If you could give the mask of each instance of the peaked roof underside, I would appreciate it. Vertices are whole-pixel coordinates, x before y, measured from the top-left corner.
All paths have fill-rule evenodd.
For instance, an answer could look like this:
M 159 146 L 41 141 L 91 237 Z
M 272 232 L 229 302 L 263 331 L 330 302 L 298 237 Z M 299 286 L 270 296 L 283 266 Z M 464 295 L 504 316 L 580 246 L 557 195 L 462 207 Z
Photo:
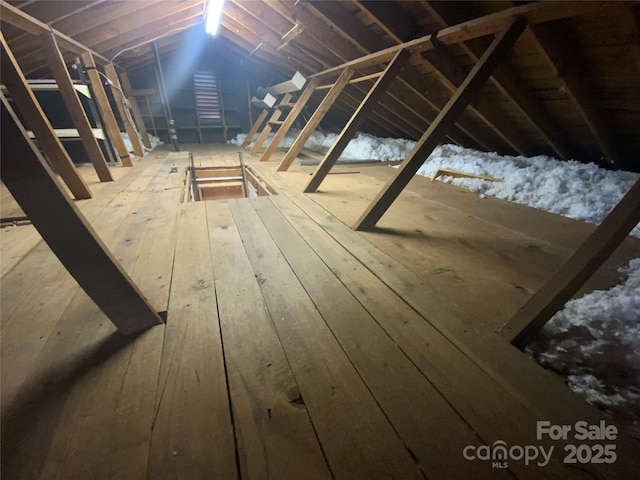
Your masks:
M 616 168 L 640 171 L 640 2 L 600 2 L 564 19 L 529 26 L 518 40 L 508 59 L 500 66 L 471 107 L 467 109 L 447 137 L 453 143 L 489 151 L 524 155 L 549 154 L 559 158 L 593 161 Z M 368 54 L 527 2 L 363 1 L 339 1 L 227 0 L 217 38 L 210 40 L 206 50 L 275 82 L 289 79 L 296 70 L 307 76 Z M 105 57 L 132 74 L 155 63 L 149 41 L 155 38 L 162 56 L 181 55 L 193 48 L 193 40 L 203 29 L 204 2 L 200 0 L 146 1 L 81 0 L 77 1 L 12 1 L 7 3 Z M 491 41 L 491 35 L 452 45 L 437 45 L 434 49 L 413 55 L 410 65 L 403 70 L 370 118 L 365 129 L 377 135 L 419 139 Z M 48 77 L 48 71 L 37 35 L 7 22 L 7 7 L 2 10 L 2 32 L 28 78 Z M 366 94 L 374 80 L 350 84 L 332 110 L 330 120 L 343 125 Z M 327 90 L 318 90 L 310 103 L 311 110 L 318 105 Z M 359 76 L 379 72 L 385 65 L 359 69 Z M 71 62 L 75 54 L 69 51 L 64 56 Z

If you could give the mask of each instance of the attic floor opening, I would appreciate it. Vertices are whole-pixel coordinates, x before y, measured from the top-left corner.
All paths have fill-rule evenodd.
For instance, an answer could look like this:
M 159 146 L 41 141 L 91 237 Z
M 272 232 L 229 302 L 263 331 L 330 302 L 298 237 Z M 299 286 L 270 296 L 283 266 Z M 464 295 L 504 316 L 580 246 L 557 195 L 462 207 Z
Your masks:
M 402 478 L 495 478 L 497 472 L 517 478 L 581 478 L 584 472 L 563 464 L 559 453 L 543 468 L 510 461 L 505 473 L 482 461 L 461 461 L 462 449 L 503 440 L 509 445 L 537 444 L 535 423 L 542 418 L 554 424 L 598 423 L 604 415 L 568 390 L 559 377 L 535 364 L 493 332 L 544 280 L 594 226 L 494 199 L 479 201 L 472 193 L 417 176 L 381 220 L 377 233 L 355 232 L 348 226 L 392 173 L 386 165 L 338 165 L 313 196 L 299 193 L 314 167 L 293 165 L 287 173 L 274 172 L 283 154 L 277 150 L 269 163 L 246 157 L 246 173 L 260 179 L 271 196 L 181 203 L 191 151 L 195 168 L 211 159 L 237 161 L 237 149 L 226 145 L 185 145 L 181 153 L 158 148 L 126 170 L 117 169 L 115 182 L 99 183 L 92 168 L 79 167 L 95 194 L 93 199 L 75 202 L 157 311 L 167 310 L 167 322 L 132 337 L 121 337 L 58 262 L 31 226 L 0 229 L 2 278 L 2 470 L 8 478 L 23 479 L 49 475 L 64 478 L 112 477 L 163 478 L 250 478 L 266 472 L 273 478 L 391 477 Z M 623 430 L 616 441 L 619 462 L 611 465 L 583 465 L 604 478 L 631 478 L 640 468 L 637 442 Z M 612 284 L 617 266 L 640 254 L 640 242 L 629 238 L 585 289 Z M 561 454 L 563 442 L 552 442 Z

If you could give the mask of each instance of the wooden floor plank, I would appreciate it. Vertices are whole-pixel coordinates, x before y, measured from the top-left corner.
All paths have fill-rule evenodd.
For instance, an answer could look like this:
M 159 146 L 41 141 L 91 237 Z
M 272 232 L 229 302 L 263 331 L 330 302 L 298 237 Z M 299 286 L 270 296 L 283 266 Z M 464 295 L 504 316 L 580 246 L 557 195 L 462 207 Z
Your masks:
M 55 334 L 56 324 L 79 287 L 55 256 L 51 252 L 47 245 L 42 242 L 7 275 L 3 277 L 0 297 L 3 310 L 0 342 L 2 346 L 2 368 L 13 373 L 3 379 L 1 394 L 3 414 L 5 406 L 10 405 L 21 384 L 30 372 L 30 367 L 38 356 L 42 347 L 50 335 Z M 117 230 L 135 207 L 139 197 L 151 181 L 157 170 L 157 166 L 140 169 L 137 176 L 128 177 L 122 184 L 109 183 L 102 196 L 94 198 L 82 206 L 83 211 L 101 237 L 108 245 L 112 245 Z
M 495 334 L 464 323 L 467 318 L 474 316 L 469 312 L 465 317 L 447 302 L 433 301 L 429 295 L 424 295 L 432 288 L 408 269 L 366 241 L 364 235 L 356 233 L 312 200 L 289 187 L 284 186 L 282 179 L 261 168 L 268 182 L 282 187 L 281 192 L 287 195 L 339 243 L 419 313 L 507 391 L 539 418 L 548 419 L 557 424 L 570 424 L 578 418 L 595 424 L 603 418 L 602 414 L 568 389 L 558 377 L 525 357 L 521 353 Z M 630 471 L 636 471 L 640 460 L 637 443 L 622 432 L 618 443 L 619 461 L 611 466 L 592 465 L 593 469 L 606 476 L 628 475 Z
M 295 402 L 299 389 L 279 340 L 260 290 L 258 283 L 244 249 L 229 208 L 225 202 L 206 202 L 212 259 L 231 401 L 235 419 L 235 427 L 241 478 L 284 478 L 329 479 L 331 475 L 305 406 Z
M 70 277 L 49 250 L 44 250 L 42 261 L 31 254 L 7 276 L 18 275 L 20 268 L 42 277 L 34 283 L 49 289 L 42 292 L 52 298 L 74 296 L 69 306 L 55 318 L 50 317 L 55 313 L 50 300 L 37 303 L 44 313 L 33 316 L 17 315 L 16 319 L 30 319 L 8 323 L 22 328 L 3 329 L 3 346 L 12 340 L 19 348 L 19 355 L 3 348 L 3 367 L 11 369 L 10 384 L 3 375 L 3 407 L 10 407 L 8 415 L 3 409 L 3 421 L 22 438 L 17 451 L 3 452 L 3 462 L 16 468 L 16 478 L 33 478 L 28 472 L 38 472 L 43 467 L 48 474 L 65 478 L 85 478 L 99 471 L 107 478 L 118 468 L 115 464 L 101 465 L 114 449 L 118 449 L 111 458 L 121 458 L 124 463 L 132 463 L 129 471 L 146 467 L 146 450 L 136 434 L 145 417 L 137 407 L 144 409 L 144 395 L 157 384 L 157 371 L 153 374 L 154 357 L 159 364 L 159 352 L 153 352 L 162 336 L 162 330 L 131 342 L 121 340 L 114 330 L 105 327 L 105 317 Z M 141 195 L 157 175 L 158 165 L 151 163 L 136 169 L 136 175 L 128 176 L 122 185 L 109 184 L 102 199 L 95 198 L 81 206 L 105 242 L 112 247 L 125 234 Z M 100 437 L 106 444 L 91 450 L 98 442 L 88 440 L 117 406 L 128 405 L 120 411 L 118 418 L 129 430 L 117 432 L 118 425 Z M 69 452 L 82 452 L 87 471 L 81 468 Z M 25 405 L 33 409 L 28 411 L 31 420 L 25 419 Z M 132 462 L 125 459 L 132 454 L 136 457 Z M 147 408 L 147 419 L 154 411 Z M 124 256 L 116 247 L 114 254 Z M 48 292 L 53 288 L 57 293 L 53 296 Z M 50 272 L 53 276 L 49 281 L 46 277 Z M 108 442 L 118 437 L 118 443 Z M 23 368 L 16 368 L 19 360 Z M 135 364 L 128 364 L 134 358 Z
M 251 200 L 245 199 L 230 203 L 235 221 L 275 326 L 277 332 L 300 388 L 300 396 L 293 395 L 294 401 L 304 402 L 308 410 L 334 476 L 338 478 L 422 478 L 422 474 L 365 385 L 326 325 L 251 206 Z
M 228 400 L 225 372 L 208 238 L 205 204 L 182 204 L 179 223 L 175 262 L 162 359 L 149 457 L 149 478 L 166 479 L 197 479 L 216 478 L 237 479 L 234 443 L 230 408 Z
M 449 478 L 453 476 L 481 478 L 509 478 L 508 472 L 479 471 L 471 462 L 460 463 L 460 451 L 467 445 L 481 446 L 482 441 L 450 404 L 429 381 L 431 372 L 421 372 L 403 352 L 397 338 L 392 337 L 384 330 L 364 307 L 338 279 L 350 274 L 354 266 L 346 262 L 324 264 L 326 251 L 312 250 L 267 198 L 263 197 L 252 203 L 269 232 L 324 319 L 407 447 L 417 459 L 427 478 Z M 385 295 L 386 286 L 380 282 L 365 293 L 381 300 L 377 307 L 385 304 L 385 300 L 392 295 Z M 406 309 L 390 310 L 394 323 L 401 317 L 406 325 L 410 308 L 405 305 Z M 441 341 L 436 334 L 425 341 L 413 336 L 423 349 L 426 343 Z M 450 364 L 450 356 L 441 360 Z M 273 200 L 281 200 L 282 195 L 277 195 Z M 327 242 L 321 236 L 319 242 Z M 313 231 L 313 236 L 322 232 Z M 363 272 L 355 272 L 356 277 Z M 325 246 L 331 248 L 331 242 Z

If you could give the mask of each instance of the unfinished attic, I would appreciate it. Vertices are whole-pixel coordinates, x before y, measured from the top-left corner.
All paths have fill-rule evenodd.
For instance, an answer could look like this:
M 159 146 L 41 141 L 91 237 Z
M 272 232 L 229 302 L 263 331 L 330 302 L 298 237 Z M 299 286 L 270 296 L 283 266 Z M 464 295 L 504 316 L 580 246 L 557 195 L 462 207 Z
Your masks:
M 637 479 L 640 468 L 640 2 L 509 2 L 245 0 L 47 1 L 0 1 L 1 99 L 0 357 L 1 469 L 2 479 L 454 479 Z

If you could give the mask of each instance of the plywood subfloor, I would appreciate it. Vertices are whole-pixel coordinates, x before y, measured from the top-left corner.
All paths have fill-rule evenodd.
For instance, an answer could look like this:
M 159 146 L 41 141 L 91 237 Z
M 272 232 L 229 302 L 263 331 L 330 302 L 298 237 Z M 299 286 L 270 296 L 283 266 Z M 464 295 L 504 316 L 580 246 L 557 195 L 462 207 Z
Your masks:
M 253 164 L 280 193 L 271 197 L 180 204 L 186 155 L 156 150 L 80 207 L 156 309 L 168 311 L 168 323 L 123 339 L 74 282 L 41 241 L 21 253 L 11 245 L 38 234 L 20 226 L 2 237 L 2 251 L 11 250 L 14 263 L 2 271 L 2 478 L 116 478 L 120 479 L 299 478 L 591 478 L 585 469 L 605 478 L 631 478 L 640 468 L 638 442 L 625 434 L 617 440 L 618 463 L 577 468 L 563 465 L 563 443 L 535 439 L 536 420 L 571 424 L 578 420 L 598 422 L 602 415 L 566 389 L 559 379 L 537 366 L 496 336 L 478 306 L 479 320 L 470 326 L 466 296 L 473 296 L 472 279 L 460 274 L 458 298 L 445 298 L 439 283 L 449 272 L 423 274 L 421 257 L 409 266 L 401 244 L 417 250 L 411 235 L 355 233 L 318 202 L 292 188 L 305 172 L 275 176 L 270 166 Z M 463 448 L 501 440 L 510 445 L 541 445 L 557 449 L 544 468 L 511 460 L 508 469 L 493 469 L 490 462 L 464 460 Z M 195 161 L 235 162 L 233 149 L 193 148 Z M 469 246 L 454 243 L 462 258 L 451 269 L 464 273 L 461 261 L 475 266 L 465 249 L 481 249 L 480 232 Z M 538 268 L 532 258 L 522 255 L 523 269 Z M 508 239 L 515 251 L 525 232 Z M 461 224 L 448 237 L 463 236 Z M 489 281 L 480 288 L 492 288 L 499 283 Z M 507 267 L 491 271 L 503 276 Z M 174 162 L 181 172 L 169 173 Z

